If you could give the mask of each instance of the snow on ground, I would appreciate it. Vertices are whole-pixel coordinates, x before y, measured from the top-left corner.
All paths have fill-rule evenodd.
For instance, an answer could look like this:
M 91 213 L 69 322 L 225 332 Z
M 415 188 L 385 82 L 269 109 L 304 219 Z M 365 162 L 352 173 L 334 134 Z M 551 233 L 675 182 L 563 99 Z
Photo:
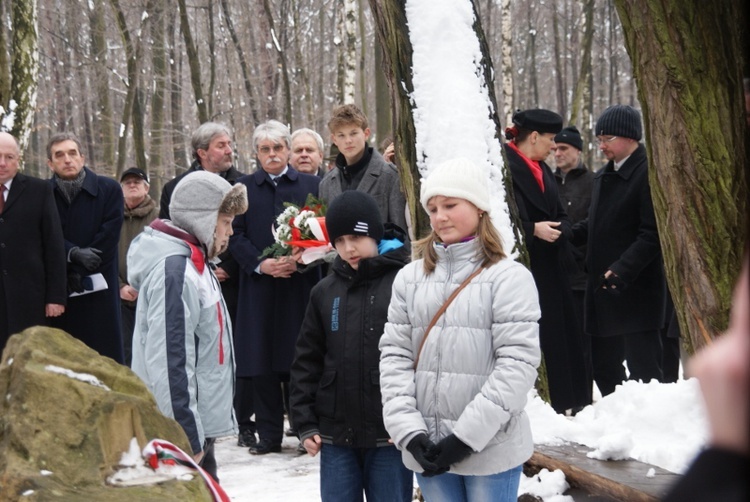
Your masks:
M 683 472 L 708 438 L 706 419 L 697 381 L 690 379 L 671 384 L 627 382 L 618 388 L 615 393 L 600 399 L 574 417 L 564 417 L 557 414 L 532 392 L 527 407 L 536 444 L 558 444 L 564 441 L 573 441 L 595 448 L 601 457 L 630 457 L 675 472 Z M 296 452 L 297 439 L 285 437 L 282 453 L 257 457 L 249 454 L 246 448 L 237 447 L 235 436 L 217 441 L 216 451 L 221 485 L 233 501 L 271 502 L 293 500 L 303 502 L 319 502 L 319 460 L 306 455 L 298 456 Z M 522 479 L 520 492 L 532 492 L 548 502 L 571 501 L 570 497 L 561 496 L 568 487 L 561 471 L 549 472 L 542 471 L 537 477 Z

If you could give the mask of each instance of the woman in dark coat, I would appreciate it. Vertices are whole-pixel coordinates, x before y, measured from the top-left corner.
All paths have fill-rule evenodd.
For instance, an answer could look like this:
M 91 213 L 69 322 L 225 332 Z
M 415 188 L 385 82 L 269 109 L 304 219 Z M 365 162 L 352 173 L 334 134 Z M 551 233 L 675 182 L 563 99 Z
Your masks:
M 506 129 L 506 136 L 510 141 L 504 147 L 513 181 L 514 193 L 526 244 L 530 257 L 531 270 L 537 286 L 542 314 L 540 322 L 540 342 L 546 365 L 552 406 L 559 414 L 591 403 L 591 390 L 587 384 L 582 336 L 575 314 L 571 288 L 567 274 L 571 258 L 568 253 L 566 242 L 570 235 L 570 223 L 560 202 L 556 182 L 552 171 L 543 161 L 555 145 L 554 137 L 562 128 L 562 118 L 556 113 L 541 108 L 517 112 L 513 118 L 514 126 Z

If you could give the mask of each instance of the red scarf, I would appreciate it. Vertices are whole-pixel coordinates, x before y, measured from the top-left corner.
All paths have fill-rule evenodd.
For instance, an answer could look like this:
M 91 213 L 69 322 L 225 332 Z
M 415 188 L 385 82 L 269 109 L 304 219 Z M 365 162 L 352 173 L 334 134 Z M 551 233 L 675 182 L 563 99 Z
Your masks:
M 518 154 L 528 167 L 543 193 L 545 192 L 545 189 L 543 179 L 543 172 L 541 167 L 538 161 L 534 161 L 530 159 L 517 148 L 516 143 L 512 141 L 507 143 L 508 147 L 514 150 Z

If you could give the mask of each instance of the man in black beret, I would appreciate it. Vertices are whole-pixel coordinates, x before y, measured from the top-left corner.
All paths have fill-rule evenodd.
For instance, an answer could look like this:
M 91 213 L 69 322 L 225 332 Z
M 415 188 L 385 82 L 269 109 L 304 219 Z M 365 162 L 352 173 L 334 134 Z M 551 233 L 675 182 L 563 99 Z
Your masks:
M 603 395 L 611 394 L 626 378 L 623 362 L 627 361 L 630 379 L 648 382 L 652 379 L 662 380 L 660 331 L 665 323 L 666 286 L 659 239 L 649 187 L 646 148 L 639 142 L 642 136 L 640 113 L 630 106 L 615 105 L 606 109 L 597 121 L 595 129 L 600 151 L 610 160 L 594 177 L 592 197 L 588 218 L 574 225 L 574 244 L 587 243 L 587 279 L 585 299 L 585 332 L 591 336 L 594 379 Z

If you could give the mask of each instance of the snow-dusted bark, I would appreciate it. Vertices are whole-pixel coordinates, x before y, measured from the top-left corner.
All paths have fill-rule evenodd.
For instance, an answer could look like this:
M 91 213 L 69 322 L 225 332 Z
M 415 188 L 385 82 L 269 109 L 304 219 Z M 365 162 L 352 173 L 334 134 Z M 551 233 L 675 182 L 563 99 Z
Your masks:
M 33 123 L 37 97 L 37 87 L 39 64 L 38 41 L 38 13 L 36 0 L 15 0 L 11 3 L 13 28 L 12 43 L 11 76 L 10 101 L 5 108 L 0 107 L 0 117 L 3 129 L 7 130 L 17 138 L 22 152 L 26 148 Z
M 511 4 L 511 0 L 501 0 L 501 34 L 502 46 L 501 50 L 502 54 L 501 68 L 503 100 L 503 115 L 505 120 L 504 124 L 509 126 L 512 122 L 513 106 L 513 74 L 512 51 L 512 27 Z
M 343 90 L 343 100 L 344 104 L 353 104 L 355 101 L 355 96 L 357 64 L 357 53 L 356 49 L 357 41 L 357 32 L 358 12 L 357 0 L 344 0 L 343 30 L 342 37 L 344 41 L 344 67 Z

